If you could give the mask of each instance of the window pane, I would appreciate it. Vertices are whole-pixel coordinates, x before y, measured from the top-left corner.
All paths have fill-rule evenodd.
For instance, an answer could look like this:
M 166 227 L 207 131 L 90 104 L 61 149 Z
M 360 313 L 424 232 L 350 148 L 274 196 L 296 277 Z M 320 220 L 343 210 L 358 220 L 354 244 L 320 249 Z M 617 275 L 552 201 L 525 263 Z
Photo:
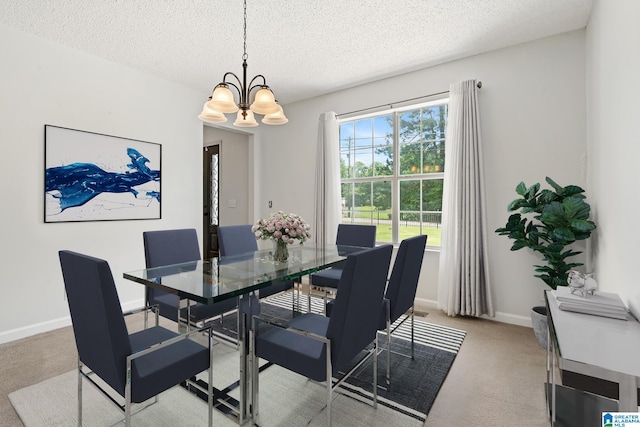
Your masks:
M 343 219 L 352 217 L 353 199 L 353 184 L 349 183 L 341 183 L 341 195 L 342 215 Z
M 422 168 L 422 173 L 433 173 L 444 172 L 444 140 L 437 140 L 423 143 L 423 150 L 422 157 L 423 161 Z
M 421 234 L 420 218 L 421 214 L 420 209 L 420 202 L 421 180 L 412 180 L 410 181 L 400 181 L 400 214 L 398 227 L 399 231 L 399 239 L 401 240 Z
M 353 165 L 351 164 L 352 160 L 351 161 L 352 154 L 348 152 L 340 152 L 340 178 L 353 178 Z
M 378 116 L 373 119 L 374 128 L 373 151 L 374 165 L 373 176 L 391 176 L 393 173 L 393 115 Z
M 353 177 L 369 177 L 373 176 L 372 157 L 372 153 L 371 148 L 366 148 L 364 149 L 357 149 L 355 153 L 354 172 Z
M 374 149 L 374 168 L 373 172 L 374 176 L 391 176 L 393 173 L 393 145 L 382 147 L 378 147 Z
M 356 218 L 360 217 L 367 218 L 371 209 L 371 182 L 366 182 L 364 183 L 355 183 L 353 191 L 354 193 L 354 200 L 353 204 L 354 216 Z
M 415 174 L 422 173 L 421 168 L 422 163 L 421 158 L 421 143 L 416 143 L 414 144 L 408 144 L 400 146 L 400 174 L 402 175 Z
M 386 115 L 373 118 L 374 131 L 374 135 L 373 144 L 376 146 L 392 144 L 393 142 L 393 115 Z
M 388 211 L 390 214 L 391 206 L 391 181 L 380 181 L 373 183 L 373 205 L 377 211 Z
M 383 242 L 392 242 L 392 227 L 391 220 L 392 216 L 391 211 L 391 194 L 392 188 L 391 181 L 373 182 L 373 203 L 374 209 L 371 223 L 377 227 L 376 234 L 376 240 Z
M 425 211 L 442 211 L 443 180 L 444 179 L 431 179 L 429 180 L 423 180 L 422 185 L 422 209 Z
M 422 139 L 421 134 L 421 122 L 420 109 L 403 112 L 399 118 L 399 143 L 418 142 Z
M 408 211 L 412 211 L 417 213 L 420 209 L 420 180 L 413 180 L 409 181 L 400 181 L 400 212 Z
M 443 179 L 422 180 L 422 233 L 429 235 L 428 242 L 428 246 L 440 246 L 441 225 L 442 215 Z
M 355 122 L 355 147 L 371 147 L 372 145 L 373 136 L 372 132 L 373 130 L 372 123 L 372 119 L 363 119 Z
M 339 131 L 340 135 L 340 151 L 351 150 L 354 143 L 354 122 L 347 122 L 349 123 L 344 123 L 340 125 Z

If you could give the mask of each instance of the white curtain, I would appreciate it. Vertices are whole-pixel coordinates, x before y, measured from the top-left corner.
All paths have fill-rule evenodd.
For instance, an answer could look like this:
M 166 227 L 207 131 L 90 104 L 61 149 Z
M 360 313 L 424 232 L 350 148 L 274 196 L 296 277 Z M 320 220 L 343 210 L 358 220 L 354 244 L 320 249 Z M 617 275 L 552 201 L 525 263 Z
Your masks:
M 445 150 L 445 171 L 443 203 L 442 233 L 438 288 L 438 307 L 450 316 L 461 315 L 478 317 L 484 314 L 494 317 L 494 312 L 488 270 L 486 236 L 487 236 L 482 147 L 477 97 L 477 88 L 475 79 L 451 84 L 448 115 L 447 136 Z
M 339 142 L 339 131 L 337 118 L 335 112 L 327 112 L 320 115 L 319 121 L 316 166 L 315 199 L 315 209 L 312 233 L 317 243 L 324 244 L 335 243 L 337 228 L 340 221 L 341 210 Z

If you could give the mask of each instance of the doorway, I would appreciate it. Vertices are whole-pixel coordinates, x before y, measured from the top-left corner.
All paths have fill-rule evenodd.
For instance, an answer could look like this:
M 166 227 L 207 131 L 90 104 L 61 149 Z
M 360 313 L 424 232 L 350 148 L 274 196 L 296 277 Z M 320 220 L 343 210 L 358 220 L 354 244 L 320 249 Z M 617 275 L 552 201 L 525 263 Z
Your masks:
M 203 148 L 203 259 L 213 258 L 219 256 L 218 239 L 219 211 L 219 168 L 220 166 L 219 145 L 211 145 Z

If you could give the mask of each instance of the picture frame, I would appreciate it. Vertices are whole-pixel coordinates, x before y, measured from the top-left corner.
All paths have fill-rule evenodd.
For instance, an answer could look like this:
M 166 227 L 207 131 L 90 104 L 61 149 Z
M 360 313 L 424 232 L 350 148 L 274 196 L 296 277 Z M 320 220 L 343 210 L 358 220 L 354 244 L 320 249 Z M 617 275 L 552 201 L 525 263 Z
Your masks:
M 85 131 L 45 124 L 44 223 L 155 219 L 161 219 L 161 144 L 154 143 Z

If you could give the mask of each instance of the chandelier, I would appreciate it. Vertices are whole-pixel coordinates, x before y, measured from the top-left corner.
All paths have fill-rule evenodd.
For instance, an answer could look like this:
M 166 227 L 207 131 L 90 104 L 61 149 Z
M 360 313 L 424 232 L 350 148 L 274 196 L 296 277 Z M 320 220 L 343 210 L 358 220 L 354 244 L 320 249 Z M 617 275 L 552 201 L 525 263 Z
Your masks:
M 224 74 L 223 81 L 216 86 L 209 100 L 205 103 L 202 111 L 198 117 L 202 121 L 212 123 L 223 123 L 227 121 L 226 113 L 237 113 L 236 119 L 233 125 L 240 127 L 252 127 L 259 126 L 253 113 L 263 115 L 262 123 L 273 125 L 287 124 L 288 120 L 284 114 L 282 107 L 278 104 L 272 91 L 266 83 L 266 79 L 261 75 L 255 75 L 247 86 L 247 25 L 246 0 L 244 0 L 244 41 L 243 68 L 242 81 L 236 74 L 229 72 Z M 236 103 L 231 87 L 237 91 L 239 101 Z M 257 89 L 252 103 L 250 103 L 251 92 Z M 236 83 L 227 80 L 234 78 Z

